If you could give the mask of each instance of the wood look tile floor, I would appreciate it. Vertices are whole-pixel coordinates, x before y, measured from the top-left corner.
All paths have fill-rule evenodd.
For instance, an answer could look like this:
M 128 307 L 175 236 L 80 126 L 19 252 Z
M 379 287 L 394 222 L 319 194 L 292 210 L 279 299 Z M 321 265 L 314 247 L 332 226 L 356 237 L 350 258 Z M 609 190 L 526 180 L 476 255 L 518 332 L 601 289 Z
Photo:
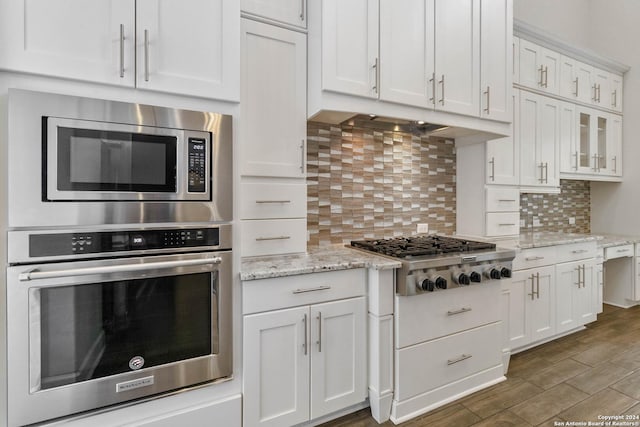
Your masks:
M 596 322 L 588 325 L 584 330 L 512 356 L 506 381 L 446 405 L 399 425 L 408 427 L 527 426 L 552 426 L 570 422 L 598 422 L 598 415 L 640 415 L 640 305 L 626 310 L 606 305 Z M 321 425 L 325 427 L 372 427 L 380 425 L 372 418 L 368 408 Z M 381 425 L 393 426 L 390 421 Z

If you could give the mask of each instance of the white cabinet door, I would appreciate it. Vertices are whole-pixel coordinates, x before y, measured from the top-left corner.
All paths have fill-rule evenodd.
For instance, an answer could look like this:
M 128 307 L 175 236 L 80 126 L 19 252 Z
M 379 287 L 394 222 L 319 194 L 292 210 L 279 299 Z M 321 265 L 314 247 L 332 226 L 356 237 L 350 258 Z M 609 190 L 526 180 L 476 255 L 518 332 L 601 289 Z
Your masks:
M 378 47 L 379 11 L 378 0 L 322 0 L 322 89 L 370 98 L 378 98 Z
M 597 320 L 597 289 L 598 287 L 596 271 L 596 263 L 594 259 L 589 260 L 582 261 L 581 265 L 582 269 L 582 275 L 581 279 L 582 283 L 581 287 L 573 290 L 576 294 L 575 302 L 576 304 L 576 316 L 580 326 Z
M 364 297 L 326 303 L 311 306 L 311 338 L 310 342 L 312 358 L 311 371 L 311 420 L 364 401 L 367 396 L 366 316 L 366 305 Z
M 549 337 L 555 333 L 555 302 L 554 287 L 555 283 L 554 266 L 549 266 L 537 269 L 531 272 L 531 279 L 532 293 L 535 288 L 535 294 L 526 299 L 526 315 L 527 319 L 530 323 L 530 335 L 531 343 Z
M 436 88 L 436 109 L 465 115 L 478 116 L 480 108 L 480 84 L 478 71 L 480 67 L 480 0 L 435 0 L 435 77 L 437 81 Z
M 596 315 L 603 312 L 603 301 L 604 279 L 604 272 L 602 258 L 598 258 L 595 268 L 595 278 L 594 293 L 595 295 L 594 300 L 596 303 L 595 309 Z
M 609 136 L 607 140 L 608 146 L 607 153 L 609 157 L 609 172 L 611 175 L 621 177 L 622 175 L 622 125 L 623 117 L 616 114 L 610 114 L 609 127 Z
M 488 164 L 487 171 L 487 184 L 519 185 L 519 166 L 520 162 L 519 145 L 516 140 L 518 133 L 517 128 L 518 124 L 516 118 L 519 114 L 519 90 L 513 89 L 512 106 L 514 118 L 512 124 L 512 136 L 490 140 L 486 144 L 486 155 Z
M 233 0 L 190 0 L 187 5 L 181 0 L 136 0 L 137 34 L 137 86 L 140 88 L 212 98 L 239 101 L 239 15 L 239 3 Z
M 520 84 L 524 86 L 555 94 L 559 94 L 560 76 L 560 54 L 551 50 L 538 45 L 527 40 L 520 39 Z
M 623 84 L 623 77 L 619 75 L 612 73 L 610 77 L 610 102 L 611 106 L 606 108 L 611 108 L 615 111 L 622 112 L 622 106 Z
M 594 96 L 593 79 L 594 81 L 594 68 L 589 65 L 575 60 L 576 66 L 575 70 L 576 88 L 576 99 L 581 102 L 589 104 L 593 102 Z
M 243 336 L 243 385 L 244 391 L 243 402 L 244 426 L 281 426 L 301 423 L 309 419 L 309 382 L 310 350 L 308 340 L 310 323 L 308 306 L 245 316 Z
M 520 95 L 520 118 L 519 131 L 520 153 L 520 185 L 544 188 L 559 187 L 559 149 L 558 145 L 559 129 L 559 120 L 560 102 L 554 99 L 522 91 Z
M 594 86 L 594 97 L 593 104 L 603 108 L 612 109 L 611 101 L 610 80 L 611 74 L 607 71 L 599 69 L 594 69 L 594 78 L 593 82 Z
M 0 2 L 0 68 L 32 73 L 134 87 L 135 81 L 135 17 L 134 2 L 126 0 L 98 0 L 89 2 L 82 0 L 13 0 Z
M 576 66 L 577 61 L 564 55 L 561 55 L 559 69 L 559 95 L 568 99 L 576 99 L 578 91 L 578 84 Z
M 508 122 L 513 120 L 512 86 L 513 64 L 513 54 L 512 31 L 513 22 L 512 1 L 508 0 L 482 0 L 480 7 L 480 27 L 481 31 L 480 38 L 480 57 L 481 89 L 483 96 L 481 102 L 481 117 L 489 119 L 504 121 Z
M 582 264 L 579 260 L 575 262 L 556 264 L 556 282 L 555 287 L 556 309 L 556 332 L 561 333 L 576 328 L 581 324 L 578 318 L 578 298 L 580 298 L 580 290 L 582 286 Z M 591 291 L 591 286 L 588 291 Z
M 247 176 L 267 176 L 301 178 L 305 177 L 306 103 L 306 35 L 250 20 L 242 19 L 241 100 L 241 137 L 242 141 L 241 174 Z
M 397 102 L 402 104 L 433 108 L 434 104 L 434 29 L 434 0 L 407 0 L 400 2 L 392 0 L 380 0 L 380 14 L 383 18 L 380 23 L 380 98 L 387 101 Z
M 560 173 L 576 173 L 578 170 L 579 153 L 577 147 L 576 130 L 577 132 L 576 121 L 576 108 L 574 103 L 568 102 L 560 102 L 559 109 L 559 137 L 560 159 Z
M 264 18 L 273 20 L 298 27 L 306 28 L 306 0 L 241 0 L 241 11 Z
M 529 322 L 527 319 L 527 312 L 525 307 L 532 291 L 531 276 L 530 270 L 513 271 L 509 303 L 508 323 L 504 323 L 508 329 L 508 345 L 510 349 L 515 349 L 524 346 L 530 342 Z

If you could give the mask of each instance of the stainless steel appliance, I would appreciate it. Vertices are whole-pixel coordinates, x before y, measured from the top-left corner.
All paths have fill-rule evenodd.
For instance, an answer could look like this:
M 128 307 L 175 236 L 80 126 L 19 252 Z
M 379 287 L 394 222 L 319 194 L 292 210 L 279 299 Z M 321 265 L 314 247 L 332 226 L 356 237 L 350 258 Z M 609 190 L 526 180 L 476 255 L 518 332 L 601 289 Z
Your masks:
M 498 248 L 493 243 L 479 242 L 439 235 L 419 235 L 417 236 L 375 240 L 352 241 L 351 246 L 386 256 L 401 259 L 402 267 L 396 270 L 396 294 L 401 295 L 413 295 L 480 283 L 484 280 L 494 280 L 511 276 L 511 264 L 516 251 Z
M 181 222 L 228 222 L 232 220 L 232 118 L 226 115 L 10 89 L 8 105 L 8 182 L 9 228 L 70 226 Z
M 8 400 L 8 423 L 13 426 L 34 423 L 228 377 L 232 374 L 231 342 L 231 292 L 232 286 L 231 225 L 214 226 L 86 230 L 12 231 L 8 233 L 10 266 L 7 270 Z

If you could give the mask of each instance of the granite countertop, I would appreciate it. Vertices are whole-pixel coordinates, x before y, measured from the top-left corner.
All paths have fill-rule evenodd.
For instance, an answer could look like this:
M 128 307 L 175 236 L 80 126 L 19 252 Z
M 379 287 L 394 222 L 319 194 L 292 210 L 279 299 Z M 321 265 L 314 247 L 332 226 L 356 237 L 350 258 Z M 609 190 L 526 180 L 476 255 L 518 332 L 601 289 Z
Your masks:
M 598 247 L 604 248 L 623 245 L 630 244 L 640 243 L 640 236 L 628 236 L 605 234 L 600 234 L 601 240 L 598 241 Z
M 244 281 L 287 276 L 312 273 L 360 268 L 369 268 L 381 270 L 398 268 L 402 264 L 398 261 L 340 245 L 334 245 L 310 250 L 306 253 L 298 254 L 242 258 L 239 278 Z
M 525 249 L 548 246 L 576 243 L 591 241 L 597 241 L 602 240 L 602 236 L 591 234 L 568 233 L 560 232 L 529 232 L 525 233 L 521 233 L 518 242 L 518 248 Z

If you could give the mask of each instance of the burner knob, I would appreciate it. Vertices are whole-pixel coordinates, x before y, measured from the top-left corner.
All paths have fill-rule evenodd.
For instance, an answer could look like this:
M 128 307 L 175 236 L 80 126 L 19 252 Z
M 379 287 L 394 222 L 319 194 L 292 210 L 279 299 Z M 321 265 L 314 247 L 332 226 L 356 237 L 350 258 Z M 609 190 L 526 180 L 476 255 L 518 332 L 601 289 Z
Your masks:
M 511 269 L 504 267 L 502 267 L 500 271 L 501 276 L 504 278 L 511 278 L 512 274 L 512 273 Z
M 499 269 L 495 268 L 488 269 L 490 270 L 485 271 L 485 276 L 490 279 L 493 280 L 497 280 L 501 278 L 501 273 Z
M 446 289 L 447 287 L 447 281 L 443 278 L 440 276 L 438 276 L 435 281 L 435 284 L 438 289 Z
M 470 273 L 469 277 L 471 282 L 473 282 L 480 283 L 482 279 L 481 276 L 478 272 L 474 271 Z
M 426 279 L 420 280 L 418 284 L 419 288 L 423 290 L 423 291 L 432 292 L 435 290 L 434 286 L 436 285 L 435 284 L 431 279 L 427 278 Z
M 453 279 L 457 284 L 462 285 L 468 285 L 470 284 L 470 280 L 469 276 L 465 273 L 458 273 L 460 274 L 452 275 Z

